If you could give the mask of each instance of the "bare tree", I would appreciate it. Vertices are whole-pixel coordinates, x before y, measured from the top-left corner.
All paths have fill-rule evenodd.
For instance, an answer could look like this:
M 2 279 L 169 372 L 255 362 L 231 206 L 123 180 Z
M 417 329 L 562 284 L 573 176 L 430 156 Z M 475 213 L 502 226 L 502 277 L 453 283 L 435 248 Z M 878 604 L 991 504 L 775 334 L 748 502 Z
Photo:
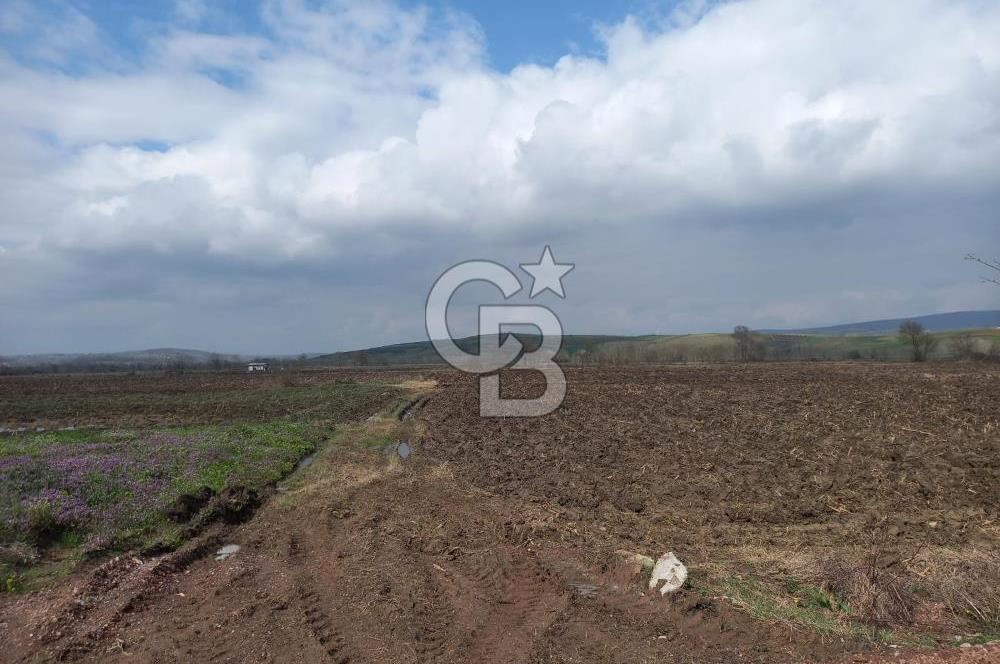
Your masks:
M 951 342 L 951 349 L 957 359 L 962 360 L 972 359 L 976 354 L 976 344 L 975 339 L 971 334 L 963 333 L 953 338 Z
M 742 362 L 748 362 L 763 360 L 765 349 L 763 343 L 747 326 L 739 325 L 734 328 L 732 335 L 736 345 L 737 355 L 737 359 Z
M 742 362 L 749 361 L 751 352 L 752 340 L 751 332 L 747 326 L 737 325 L 734 329 L 732 335 L 736 345 L 736 351 L 737 359 Z
M 913 320 L 906 320 L 900 324 L 898 334 L 900 338 L 911 346 L 913 361 L 918 362 L 926 361 L 929 355 L 937 345 L 938 340 L 918 322 Z
M 1000 275 L 1000 259 L 992 259 L 994 260 L 983 259 L 973 254 L 969 254 L 964 258 L 979 264 Z M 1000 286 L 1000 277 L 991 275 L 981 277 L 984 282 Z
M 221 371 L 224 367 L 224 363 L 222 357 L 217 353 L 211 353 L 209 360 L 209 364 L 211 368 L 215 371 Z

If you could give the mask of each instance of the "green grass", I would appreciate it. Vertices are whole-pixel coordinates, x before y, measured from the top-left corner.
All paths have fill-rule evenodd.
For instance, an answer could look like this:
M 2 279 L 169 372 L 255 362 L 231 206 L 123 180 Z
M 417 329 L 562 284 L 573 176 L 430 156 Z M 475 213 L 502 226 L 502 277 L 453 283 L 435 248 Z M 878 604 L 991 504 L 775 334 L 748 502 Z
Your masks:
M 780 587 L 738 574 L 714 578 L 695 579 L 691 585 L 704 594 L 723 597 L 740 610 L 761 621 L 786 624 L 800 627 L 826 635 L 847 638 L 858 638 L 878 643 L 932 646 L 936 644 L 935 640 L 927 635 L 917 633 L 911 634 L 870 626 L 858 621 L 851 614 L 849 605 L 842 599 L 822 588 L 790 578 L 786 579 Z
M 821 609 L 834 612 L 847 613 L 850 609 L 846 602 L 835 594 L 814 585 L 804 584 L 793 577 L 788 577 L 784 583 L 785 592 L 794 598 L 795 605 L 807 609 Z
M 175 549 L 191 531 L 187 524 L 172 523 L 167 517 L 168 510 L 182 494 L 194 494 L 206 486 L 215 493 L 234 485 L 261 490 L 291 473 L 297 462 L 331 438 L 338 423 L 359 420 L 398 399 L 402 391 L 388 385 L 342 382 L 321 386 L 287 386 L 236 391 L 169 394 L 80 394 L 13 397 L 26 410 L 43 407 L 63 415 L 98 411 L 103 403 L 116 427 L 20 433 L 0 436 L 0 545 L 26 548 L 42 555 L 33 563 L 7 556 L 0 560 L 0 590 L 30 590 L 69 573 L 82 558 L 136 548 Z M 135 419 L 142 421 L 150 415 L 180 421 L 178 426 L 126 426 Z M 203 422 L 222 417 L 223 423 Z
M 167 525 L 165 511 L 179 495 L 207 487 L 217 492 L 228 486 L 265 487 L 289 473 L 300 458 L 311 452 L 326 435 L 326 427 L 284 420 L 270 422 L 145 430 L 33 433 L 0 438 L 0 543 L 20 540 L 45 545 L 80 546 L 86 541 L 104 540 L 122 545 L 146 540 Z
M 221 447 L 238 451 L 233 457 L 208 464 L 199 469 L 193 480 L 179 479 L 176 485 L 179 490 L 192 490 L 205 485 L 218 492 L 227 485 L 239 484 L 254 487 L 273 483 L 290 472 L 299 459 L 315 450 L 318 443 L 324 435 L 323 429 L 312 425 L 285 421 L 267 423 L 253 424 L 246 423 L 238 425 L 219 427 L 206 427 L 204 431 L 211 432 Z
M 9 395 L 2 405 L 22 413 L 43 412 L 47 418 L 99 417 L 119 425 L 115 428 L 28 432 L 0 437 L 0 545 L 20 542 L 42 548 L 42 560 L 36 566 L 0 561 L 0 590 L 28 590 L 66 575 L 84 556 L 155 545 L 161 550 L 175 548 L 183 542 L 185 527 L 167 521 L 165 510 L 178 496 L 207 486 L 215 492 L 236 485 L 258 488 L 274 483 L 291 472 L 298 460 L 311 452 L 330 434 L 333 422 L 356 420 L 396 398 L 400 390 L 384 385 L 341 382 L 322 386 L 287 386 L 218 392 L 33 395 Z M 121 423 L 150 421 L 183 421 L 182 427 L 122 428 Z M 88 513 L 82 517 L 62 517 L 59 510 L 67 504 Z M 113 462 L 110 473 L 91 466 L 101 460 Z M 44 537 L 30 526 L 35 523 L 45 525 Z M 190 424 L 219 419 L 228 420 L 221 424 Z
M 719 333 L 685 335 L 640 337 L 605 342 L 589 349 L 589 359 L 599 363 L 716 362 L 733 361 L 736 347 L 730 334 Z M 762 334 L 758 337 L 765 350 L 765 360 L 850 360 L 905 361 L 910 359 L 910 348 L 894 334 L 881 335 L 830 336 L 810 335 Z M 974 330 L 936 333 L 938 345 L 930 359 L 952 359 L 952 341 L 960 335 L 971 335 L 979 352 L 985 352 L 994 344 L 1000 345 L 1000 330 Z M 568 353 L 568 361 L 580 360 L 580 356 Z
M 184 541 L 185 525 L 169 522 L 165 511 L 179 495 L 207 486 L 217 493 L 230 485 L 261 489 L 289 474 L 301 458 L 315 450 L 328 436 L 329 427 L 282 420 L 272 422 L 119 432 L 65 432 L 21 435 L 0 440 L 0 458 L 16 459 L 19 465 L 4 467 L 0 494 L 0 521 L 4 522 L 0 544 L 34 545 L 43 555 L 35 566 L 0 562 L 0 590 L 16 592 L 34 589 L 65 576 L 85 557 L 138 548 L 174 549 Z M 39 541 L 25 521 L 24 501 L 41 490 L 57 490 L 62 497 L 86 508 L 87 515 L 58 523 L 55 508 L 45 517 L 56 522 L 51 534 Z M 58 468 L 89 456 L 113 457 L 119 462 L 108 476 L 63 472 Z M 168 444 L 157 444 L 148 456 L 143 444 L 164 434 L 170 437 Z M 46 472 L 45 461 L 51 461 L 55 469 Z
M 806 627 L 825 634 L 846 635 L 853 633 L 854 625 L 849 619 L 842 602 L 819 588 L 786 579 L 783 591 L 769 587 L 754 579 L 733 575 L 705 584 L 704 589 L 714 594 L 722 595 L 737 607 L 754 617 L 763 621 L 789 623 Z
M 973 645 L 985 644 L 994 641 L 1000 640 L 1000 632 L 985 632 L 966 636 L 956 639 L 954 643 L 959 646 L 962 643 L 969 643 Z
M 993 633 L 983 633 L 946 641 L 917 629 L 888 629 L 863 623 L 854 615 L 848 602 L 824 588 L 789 577 L 778 584 L 738 574 L 708 575 L 693 574 L 689 579 L 691 587 L 705 595 L 724 598 L 738 609 L 761 621 L 791 625 L 829 636 L 861 639 L 877 643 L 927 647 L 937 647 L 944 644 L 957 645 L 963 642 L 985 643 L 1000 637 Z

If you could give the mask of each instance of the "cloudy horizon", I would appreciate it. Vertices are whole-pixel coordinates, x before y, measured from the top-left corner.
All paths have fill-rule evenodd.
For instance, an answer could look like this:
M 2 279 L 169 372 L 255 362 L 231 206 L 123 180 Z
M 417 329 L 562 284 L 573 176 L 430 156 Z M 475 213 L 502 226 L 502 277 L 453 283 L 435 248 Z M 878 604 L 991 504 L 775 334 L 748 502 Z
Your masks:
M 1000 253 L 1000 4 L 973 0 L 897 2 L 771 0 L 625 3 L 617 16 L 601 3 L 555 3 L 547 9 L 499 9 L 482 2 L 380 2 L 271 0 L 249 3 L 159 2 L 131 15 L 89 2 L 42 3 L 13 0 L 0 6 L 0 197 L 0 354 L 178 347 L 237 353 L 332 352 L 422 339 L 424 302 L 434 278 L 455 262 L 484 257 L 513 267 L 537 259 L 544 245 L 577 268 L 565 279 L 566 300 L 545 294 L 569 333 L 628 334 L 722 331 L 741 323 L 756 328 L 796 328 L 951 311 L 1000 308 L 1000 296 L 962 256 Z M 458 333 L 469 333 L 476 296 L 497 299 L 489 289 L 470 289 L 454 314 Z

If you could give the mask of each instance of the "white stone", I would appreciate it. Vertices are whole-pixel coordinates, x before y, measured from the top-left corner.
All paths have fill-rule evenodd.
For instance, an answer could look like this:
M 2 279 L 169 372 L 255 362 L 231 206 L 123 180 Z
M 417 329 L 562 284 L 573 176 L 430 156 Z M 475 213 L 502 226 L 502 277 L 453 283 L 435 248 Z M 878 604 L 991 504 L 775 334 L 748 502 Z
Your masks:
M 657 560 L 652 572 L 649 583 L 650 590 L 658 588 L 661 595 L 674 592 L 682 587 L 686 580 L 688 574 L 687 569 L 680 561 L 672 551 L 664 554 Z
M 221 547 L 216 553 L 215 560 L 218 561 L 223 561 L 240 551 L 240 545 L 232 544 Z

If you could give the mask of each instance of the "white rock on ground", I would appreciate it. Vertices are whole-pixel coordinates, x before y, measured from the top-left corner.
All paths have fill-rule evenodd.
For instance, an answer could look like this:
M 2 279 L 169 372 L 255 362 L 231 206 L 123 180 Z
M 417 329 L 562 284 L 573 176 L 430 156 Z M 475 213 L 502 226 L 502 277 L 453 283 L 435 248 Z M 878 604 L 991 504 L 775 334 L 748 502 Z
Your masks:
M 687 569 L 680 561 L 672 551 L 662 555 L 656 562 L 649 581 L 649 587 L 652 591 L 658 587 L 661 595 L 674 592 L 682 587 L 686 580 L 688 574 Z
M 240 551 L 241 547 L 240 545 L 230 544 L 222 547 L 216 552 L 215 561 L 223 561 Z

